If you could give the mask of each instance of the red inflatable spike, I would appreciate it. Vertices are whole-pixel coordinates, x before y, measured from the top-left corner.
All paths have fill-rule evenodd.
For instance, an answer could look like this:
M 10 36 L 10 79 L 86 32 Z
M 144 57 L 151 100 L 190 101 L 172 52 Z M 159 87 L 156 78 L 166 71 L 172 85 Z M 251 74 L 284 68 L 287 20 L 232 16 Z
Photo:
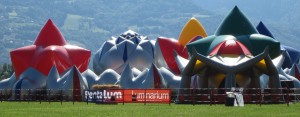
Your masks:
M 161 79 L 162 79 L 159 74 L 158 70 L 154 64 L 152 66 L 153 70 L 154 82 L 154 87 L 155 89 L 159 89 L 162 88 L 162 83 Z
M 59 45 L 62 46 L 67 44 L 63 36 L 60 32 L 56 25 L 53 23 L 51 19 L 49 19 L 42 29 L 37 37 L 35 43 L 34 41 L 34 45 L 43 46 L 55 45 Z
M 66 45 L 67 43 L 58 29 L 52 21 L 48 19 L 48 21 L 43 28 L 40 33 L 33 45 L 28 46 L 19 48 L 14 50 L 10 52 L 11 58 L 12 63 L 15 71 L 16 78 L 18 79 L 23 72 L 30 67 L 34 68 L 42 73 L 47 76 L 52 66 L 55 65 L 60 75 L 62 73 L 74 65 L 78 68 L 80 72 L 84 72 L 88 67 L 89 62 L 91 54 L 90 50 L 85 49 L 75 46 Z
M 180 71 L 176 62 L 173 52 L 176 51 L 178 55 L 182 56 L 182 57 L 187 59 L 188 57 L 188 53 L 186 48 L 185 50 L 185 47 L 178 43 L 178 41 L 174 39 L 165 38 L 159 37 L 157 40 L 160 46 L 161 51 L 164 58 L 169 68 L 175 73 L 179 75 L 180 73 Z M 165 46 L 166 45 L 168 46 Z

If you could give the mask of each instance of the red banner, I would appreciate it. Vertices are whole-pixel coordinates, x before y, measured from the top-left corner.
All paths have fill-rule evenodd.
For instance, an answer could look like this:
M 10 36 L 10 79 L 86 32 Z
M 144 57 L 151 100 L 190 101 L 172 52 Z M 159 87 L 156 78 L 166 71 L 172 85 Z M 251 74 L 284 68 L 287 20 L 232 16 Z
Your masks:
M 124 92 L 124 102 L 129 102 L 146 103 L 170 103 L 170 99 L 171 91 L 169 90 L 161 89 L 163 90 L 151 89 L 145 89 L 147 90 L 139 89 L 125 89 Z
M 119 103 L 123 102 L 128 103 L 170 103 L 171 90 L 167 89 L 121 89 L 111 90 L 107 89 L 109 90 L 86 90 L 85 93 L 85 101 L 93 102 L 106 103 L 116 102 Z

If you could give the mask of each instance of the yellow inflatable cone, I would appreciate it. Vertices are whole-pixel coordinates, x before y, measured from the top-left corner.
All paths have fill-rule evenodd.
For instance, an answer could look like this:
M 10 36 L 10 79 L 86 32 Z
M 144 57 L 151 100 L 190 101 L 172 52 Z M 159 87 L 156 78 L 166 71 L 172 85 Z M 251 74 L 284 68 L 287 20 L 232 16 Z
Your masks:
M 184 46 L 194 37 L 196 36 L 207 37 L 206 31 L 205 30 L 201 24 L 196 18 L 192 17 L 186 24 L 182 30 L 178 40 L 179 40 L 179 43 Z

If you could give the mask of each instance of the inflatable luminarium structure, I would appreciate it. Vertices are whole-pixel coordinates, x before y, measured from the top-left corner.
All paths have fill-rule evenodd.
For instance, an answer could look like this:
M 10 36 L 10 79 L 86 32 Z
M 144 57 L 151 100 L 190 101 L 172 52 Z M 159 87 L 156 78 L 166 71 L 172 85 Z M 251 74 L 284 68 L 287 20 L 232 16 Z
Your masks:
M 177 94 L 178 98 L 177 103 L 184 103 L 191 91 L 182 89 L 213 88 L 230 88 L 234 87 L 247 88 L 282 88 L 281 82 L 292 81 L 294 88 L 300 88 L 300 77 L 299 64 L 300 52 L 293 48 L 286 46 L 280 44 L 262 22 L 255 28 L 241 11 L 236 6 L 223 21 L 213 35 L 208 36 L 204 28 L 196 18 L 191 18 L 183 28 L 178 39 L 163 37 L 158 37 L 157 40 L 151 40 L 131 30 L 126 31 L 117 37 L 113 37 L 105 41 L 93 57 L 93 71 L 88 68 L 91 52 L 87 49 L 72 45 L 69 45 L 54 23 L 50 19 L 41 30 L 33 44 L 28 46 L 15 49 L 10 52 L 11 59 L 15 72 L 11 77 L 0 81 L 0 90 L 2 95 L 9 95 L 11 99 L 25 99 L 27 94 L 37 94 L 41 90 L 49 90 L 41 93 L 47 94 L 47 99 L 55 98 L 56 95 L 67 95 L 69 99 L 79 101 L 83 99 L 83 90 L 90 89 L 96 84 L 111 84 L 120 85 L 121 88 L 150 89 L 159 89 L 163 88 L 180 89 L 172 92 Z M 281 93 L 281 90 L 275 90 L 270 93 Z
M 104 43 L 100 48 L 95 55 L 93 59 L 93 69 L 96 74 L 100 74 L 100 79 L 104 82 L 110 84 L 119 84 L 123 88 L 179 88 L 180 79 L 172 73 L 167 69 L 161 68 L 156 67 L 153 63 L 155 59 L 154 52 L 155 40 L 148 40 L 148 38 L 140 35 L 132 30 L 129 30 L 121 34 L 118 38 L 113 37 L 104 42 Z M 109 73 L 114 73 L 113 78 L 103 74 L 107 74 Z
M 182 78 L 180 88 L 195 88 L 190 86 L 192 81 L 197 82 L 196 88 L 230 88 L 234 87 L 251 88 L 262 88 L 262 85 L 267 85 L 271 88 L 281 88 L 278 72 L 272 60 L 281 54 L 280 47 L 280 43 L 272 38 L 258 33 L 257 31 L 249 21 L 239 9 L 236 6 L 223 21 L 217 30 L 214 35 L 204 38 L 199 39 L 191 43 L 187 44 L 187 47 L 190 57 L 186 66 L 182 72 Z M 269 76 L 268 84 L 261 84 L 260 77 L 263 73 Z M 187 93 L 189 93 L 179 88 L 179 97 Z M 281 93 L 279 91 L 272 93 Z M 180 102 L 185 98 L 181 98 Z
M 60 80 L 55 77 L 50 77 L 54 74 L 49 74 L 50 69 L 54 66 L 57 70 L 58 74 L 65 74 L 65 76 L 74 75 L 67 71 L 71 68 L 77 67 L 76 68 L 79 74 L 87 70 L 90 58 L 91 52 L 88 50 L 80 47 L 67 44 L 67 43 L 57 27 L 51 20 L 49 20 L 42 29 L 40 33 L 37 37 L 33 45 L 23 47 L 15 49 L 10 52 L 12 64 L 14 68 L 15 72 L 13 76 L 7 80 L 1 83 L 1 89 L 13 89 L 12 96 L 16 95 L 18 96 L 13 98 L 23 98 L 19 97 L 29 92 L 21 89 L 32 89 L 30 93 L 35 93 L 37 89 L 41 89 L 45 88 L 50 84 L 46 81 L 56 80 Z M 78 77 L 72 77 L 67 80 L 61 85 L 49 86 L 62 89 L 66 86 L 69 86 L 68 89 L 75 89 L 74 92 L 80 94 L 80 89 L 85 89 L 86 84 L 83 80 Z
M 154 59 L 154 40 L 148 40 L 148 38 L 140 35 L 132 30 L 128 30 L 116 38 L 114 37 L 104 42 L 102 46 L 96 53 L 93 60 L 93 69 L 96 74 L 100 74 L 101 73 L 107 69 L 112 69 L 118 73 L 119 74 L 121 74 L 126 66 L 126 64 L 137 69 L 137 70 L 142 71 L 149 67 L 152 63 Z

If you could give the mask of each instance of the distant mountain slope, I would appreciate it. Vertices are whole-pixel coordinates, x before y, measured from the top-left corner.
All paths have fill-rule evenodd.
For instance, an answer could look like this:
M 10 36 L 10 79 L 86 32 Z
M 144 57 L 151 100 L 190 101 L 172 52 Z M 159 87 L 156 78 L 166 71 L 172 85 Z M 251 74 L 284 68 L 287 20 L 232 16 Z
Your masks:
M 298 40 L 300 26 L 299 24 L 300 14 L 298 14 L 300 1 L 290 0 L 283 0 L 275 1 L 267 0 L 258 5 L 258 0 L 239 3 L 233 3 L 229 1 L 215 0 L 126 0 L 28 0 L 24 1 L 16 0 L 0 0 L 0 47 L 1 51 L 0 56 L 0 63 L 10 62 L 9 51 L 16 48 L 31 45 L 46 21 L 50 18 L 53 20 L 62 32 L 68 43 L 75 44 L 90 49 L 94 54 L 100 48 L 101 44 L 112 36 L 117 36 L 126 30 L 131 29 L 151 39 L 155 39 L 159 36 L 178 38 L 180 32 L 185 23 L 192 17 L 196 17 L 203 25 L 207 31 L 209 35 L 214 34 L 214 32 L 222 20 L 233 7 L 236 4 L 239 6 L 255 25 L 261 20 L 267 25 L 274 34 L 274 36 L 284 44 L 294 47 L 298 47 L 299 39 Z
M 113 36 L 117 36 L 126 30 L 131 29 L 143 35 L 150 37 L 150 39 L 155 39 L 159 36 L 164 36 L 177 38 L 184 24 L 193 16 L 202 22 L 209 32 L 213 31 L 214 29 L 209 27 L 216 27 L 215 21 L 222 19 L 219 16 L 205 10 L 200 7 L 195 5 L 189 0 L 171 0 L 173 1 L 159 0 L 152 1 L 146 0 L 75 0 L 44 0 L 40 1 L 36 0 L 28 0 L 20 2 L 19 0 L 6 0 L 4 1 L 0 1 L 0 41 L 1 54 L 0 63 L 9 62 L 9 51 L 16 48 L 32 44 L 40 30 L 49 17 L 56 23 L 69 43 L 75 44 L 90 49 L 94 54 L 98 48 L 99 49 L 103 41 Z

